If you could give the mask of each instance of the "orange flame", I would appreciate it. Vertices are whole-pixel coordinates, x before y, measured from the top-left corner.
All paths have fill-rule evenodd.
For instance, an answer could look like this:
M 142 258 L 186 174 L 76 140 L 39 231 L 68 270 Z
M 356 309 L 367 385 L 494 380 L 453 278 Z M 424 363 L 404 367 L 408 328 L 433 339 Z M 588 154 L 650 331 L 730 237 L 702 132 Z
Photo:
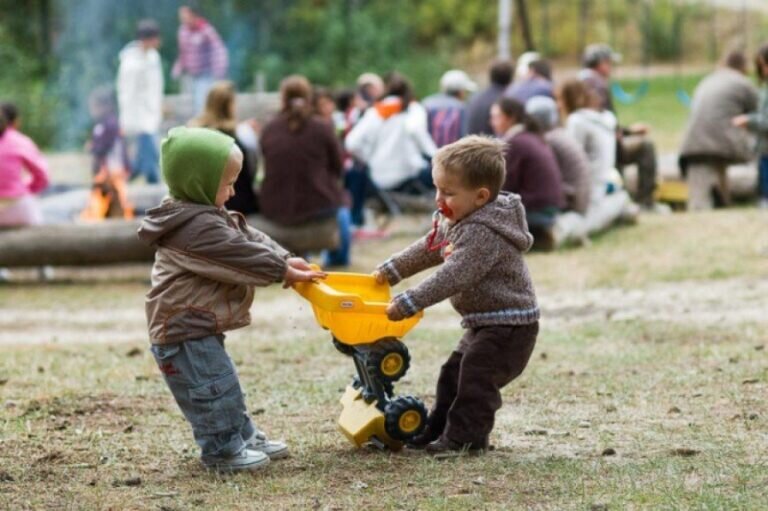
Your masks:
M 100 221 L 109 217 L 113 218 L 134 219 L 134 207 L 127 198 L 126 181 L 126 174 L 122 172 L 109 172 L 106 167 L 102 167 L 94 177 L 89 202 L 85 209 L 81 212 L 80 219 L 87 221 Z

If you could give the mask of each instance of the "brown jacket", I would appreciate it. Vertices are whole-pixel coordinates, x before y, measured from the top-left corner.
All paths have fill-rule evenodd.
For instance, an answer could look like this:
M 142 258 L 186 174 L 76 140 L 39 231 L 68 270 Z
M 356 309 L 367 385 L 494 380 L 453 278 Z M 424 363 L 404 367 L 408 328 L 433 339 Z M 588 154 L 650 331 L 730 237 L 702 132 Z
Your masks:
M 196 339 L 243 327 L 250 323 L 249 311 L 254 295 L 254 286 L 263 286 L 282 281 L 287 265 L 288 252 L 264 234 L 248 226 L 243 216 L 217 207 L 165 199 L 159 207 L 149 210 L 138 231 L 139 239 L 157 248 L 152 273 L 152 288 L 146 296 L 146 310 L 150 339 L 153 344 L 164 344 Z
M 469 328 L 496 325 L 524 325 L 539 321 L 539 311 L 533 286 L 523 255 L 532 245 L 533 238 L 528 229 L 524 211 L 519 195 L 502 193 L 496 200 L 487 204 L 451 226 L 442 225 L 431 245 L 439 250 L 429 250 L 430 235 L 424 237 L 379 266 L 391 285 L 419 272 L 442 263 L 440 269 L 417 286 L 396 296 L 393 301 L 403 314 L 410 317 L 425 308 L 449 298 L 453 306 L 462 316 L 462 327 Z
M 318 118 L 311 118 L 296 132 L 289 131 L 287 118 L 281 114 L 265 126 L 260 139 L 260 146 L 264 157 L 265 173 L 260 189 L 261 212 L 268 219 L 281 225 L 297 225 L 316 218 L 336 216 L 337 209 L 345 205 L 345 195 L 341 183 L 342 170 L 341 149 L 331 126 Z

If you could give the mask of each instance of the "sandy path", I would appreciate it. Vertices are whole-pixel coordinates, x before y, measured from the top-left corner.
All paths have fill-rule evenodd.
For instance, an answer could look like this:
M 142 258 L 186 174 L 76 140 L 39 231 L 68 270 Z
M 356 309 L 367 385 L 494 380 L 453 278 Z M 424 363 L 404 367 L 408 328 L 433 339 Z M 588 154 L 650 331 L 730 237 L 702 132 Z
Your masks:
M 644 319 L 706 325 L 765 323 L 768 319 L 764 297 L 768 295 L 768 278 L 756 279 L 739 278 L 716 281 L 697 281 L 657 284 L 638 290 L 626 290 L 618 288 L 603 288 L 580 291 L 539 292 L 545 327 L 552 327 L 594 321 Z M 146 342 L 146 326 L 142 309 L 64 311 L 15 308 L 11 306 L 0 309 L 0 346 L 48 344 Z M 233 337 L 265 334 L 277 340 L 302 337 L 318 331 L 307 303 L 292 292 L 258 302 L 252 309 L 253 327 L 232 333 Z M 448 319 L 455 315 L 448 304 L 444 303 L 430 309 L 421 325 L 431 329 L 454 329 L 458 322 Z M 276 321 L 289 326 L 285 328 L 276 327 Z M 136 303 L 141 303 L 142 296 L 136 296 Z

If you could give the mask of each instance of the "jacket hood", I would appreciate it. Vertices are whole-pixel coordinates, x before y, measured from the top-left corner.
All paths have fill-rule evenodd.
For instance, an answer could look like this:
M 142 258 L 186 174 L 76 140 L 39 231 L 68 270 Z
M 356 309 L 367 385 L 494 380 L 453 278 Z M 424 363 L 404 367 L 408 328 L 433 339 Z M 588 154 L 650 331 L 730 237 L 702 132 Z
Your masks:
M 170 196 L 179 200 L 213 206 L 225 167 L 235 142 L 233 138 L 215 130 L 200 128 L 175 127 L 161 143 L 161 164 L 162 172 L 169 189 Z
M 617 123 L 615 114 L 608 110 L 604 110 L 600 111 L 588 108 L 582 108 L 577 111 L 577 113 L 590 122 L 601 126 L 606 129 L 615 130 Z
M 132 61 L 144 61 L 147 57 L 151 58 L 157 51 L 153 49 L 148 51 L 143 49 L 142 45 L 138 40 L 134 40 L 125 45 L 119 53 L 119 58 L 121 62 Z
M 140 240 L 150 245 L 154 245 L 158 243 L 162 237 L 183 225 L 202 212 L 219 211 L 218 207 L 179 201 L 167 196 L 158 207 L 147 210 L 146 215 L 143 219 L 137 233 Z
M 519 195 L 501 191 L 499 195 L 494 201 L 487 204 L 461 220 L 457 225 L 480 224 L 490 228 L 506 239 L 521 252 L 529 250 L 533 242 L 533 238 L 529 231 L 525 211 Z
M 122 48 L 119 53 L 119 59 L 124 60 L 138 55 L 138 52 L 141 51 L 140 43 L 137 41 L 131 41 Z

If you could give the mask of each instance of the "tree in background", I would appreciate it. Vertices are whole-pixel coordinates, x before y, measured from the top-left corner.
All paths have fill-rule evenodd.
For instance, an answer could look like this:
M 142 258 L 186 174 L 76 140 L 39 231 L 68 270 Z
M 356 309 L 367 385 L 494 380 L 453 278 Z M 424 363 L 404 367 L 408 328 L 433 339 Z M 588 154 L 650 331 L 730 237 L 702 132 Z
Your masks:
M 486 66 L 495 53 L 497 1 L 436 0 L 188 0 L 198 5 L 220 33 L 230 53 L 230 77 L 242 91 L 254 88 L 254 75 L 260 73 L 268 90 L 275 90 L 282 77 L 299 72 L 314 82 L 331 87 L 349 86 L 362 71 L 386 72 L 395 69 L 410 76 L 420 97 L 435 91 L 440 75 L 450 67 L 463 67 L 484 77 Z M 176 56 L 177 9 L 185 0 L 124 0 L 116 3 L 103 0 L 0 0 L 0 66 L 0 98 L 16 101 L 24 113 L 26 130 L 45 147 L 78 148 L 87 135 L 90 124 L 86 99 L 93 88 L 114 81 L 120 49 L 133 38 L 137 20 L 152 16 L 162 29 L 162 53 L 168 93 L 178 88 L 167 72 Z M 758 38 L 766 24 L 758 15 L 750 17 L 751 28 L 747 31 L 739 20 L 748 19 L 735 9 L 713 10 L 709 2 L 690 3 L 677 0 L 654 0 L 648 17 L 640 16 L 641 2 L 630 0 L 527 0 L 528 16 L 534 33 L 532 39 L 549 57 L 579 64 L 580 39 L 609 42 L 625 55 L 625 62 L 642 62 L 646 38 L 651 60 L 673 60 L 683 47 L 686 61 L 711 62 L 712 40 L 722 45 L 747 33 Z M 513 54 L 523 51 L 522 39 L 513 24 Z M 580 12 L 586 7 L 587 22 L 580 24 Z M 694 35 L 681 41 L 680 33 Z M 760 41 L 746 41 L 754 48 Z

